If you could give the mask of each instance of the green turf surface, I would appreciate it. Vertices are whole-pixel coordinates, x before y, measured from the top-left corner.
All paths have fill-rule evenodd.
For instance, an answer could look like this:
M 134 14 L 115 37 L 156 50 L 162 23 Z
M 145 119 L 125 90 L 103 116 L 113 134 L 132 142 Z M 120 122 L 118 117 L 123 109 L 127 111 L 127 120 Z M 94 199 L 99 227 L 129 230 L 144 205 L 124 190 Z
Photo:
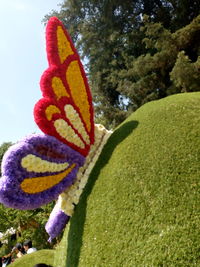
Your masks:
M 98 162 L 92 172 L 81 199 L 71 220 L 68 237 L 68 242 L 57 252 L 62 258 L 62 253 L 67 256 L 65 261 L 67 267 L 104 267 L 163 266 L 200 266 L 200 115 L 200 93 L 192 93 L 171 96 L 164 99 L 146 104 L 139 109 L 131 116 L 113 133 L 103 151 Z
M 66 228 L 62 241 L 56 251 L 44 250 L 25 256 L 14 263 L 12 267 L 32 267 L 36 263 L 43 261 L 56 267 L 137 267 L 200 266 L 200 120 L 200 93 L 191 93 L 171 96 L 167 98 L 149 103 L 139 109 L 114 131 L 105 147 L 95 167 L 92 172 L 87 185 L 70 223 Z
M 58 247 L 55 252 L 54 259 L 54 267 L 66 267 L 67 254 L 67 250 L 66 248 L 67 244 L 68 232 L 69 228 L 69 224 L 68 224 L 64 233 L 61 241 Z
M 18 259 L 13 263 L 9 266 L 16 267 L 33 267 L 35 264 L 40 263 L 45 263 L 51 265 L 54 260 L 54 250 L 39 250 L 39 251 L 26 255 Z M 56 265 L 55 267 L 57 267 Z

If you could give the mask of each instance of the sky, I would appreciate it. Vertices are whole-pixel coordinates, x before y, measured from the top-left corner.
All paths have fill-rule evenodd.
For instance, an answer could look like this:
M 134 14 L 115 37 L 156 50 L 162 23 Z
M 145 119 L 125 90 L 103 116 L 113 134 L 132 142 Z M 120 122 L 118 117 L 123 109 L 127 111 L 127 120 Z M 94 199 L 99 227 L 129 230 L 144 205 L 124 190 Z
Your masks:
M 50 0 L 46 1 L 38 0 L 0 0 L 0 145 L 5 142 L 15 142 L 22 139 L 26 135 L 34 133 L 39 133 L 40 131 L 34 121 L 33 114 L 33 109 L 35 104 L 41 97 L 41 93 L 39 84 L 41 75 L 48 66 L 46 54 L 45 35 L 45 25 L 41 22 L 45 15 L 51 12 L 52 9 L 59 10 L 58 4 L 63 2 L 60 0 Z

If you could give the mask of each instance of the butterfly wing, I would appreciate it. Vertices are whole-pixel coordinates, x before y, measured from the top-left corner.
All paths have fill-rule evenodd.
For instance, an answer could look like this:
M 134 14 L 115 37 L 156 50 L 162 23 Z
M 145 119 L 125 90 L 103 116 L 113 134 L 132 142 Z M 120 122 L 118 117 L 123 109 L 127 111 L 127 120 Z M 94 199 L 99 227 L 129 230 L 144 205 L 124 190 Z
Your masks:
M 57 198 L 60 193 L 74 182 L 78 169 L 84 164 L 85 158 L 79 153 L 59 141 L 56 138 L 41 134 L 39 135 L 31 135 L 10 148 L 6 153 L 3 159 L 2 166 L 2 177 L 0 180 L 0 202 L 9 207 L 20 209 L 33 209 L 49 202 L 52 200 Z
M 54 17 L 49 20 L 46 32 L 47 54 L 49 67 L 42 76 L 40 84 L 43 96 L 35 106 L 34 111 L 35 120 L 39 127 L 46 134 L 42 135 L 33 135 L 28 137 L 10 148 L 4 157 L 2 165 L 2 179 L 0 179 L 0 202 L 10 207 L 20 209 L 33 209 L 45 204 L 52 200 L 57 198 L 59 194 L 74 183 L 79 169 L 83 166 L 92 144 L 94 144 L 94 116 L 93 112 L 92 99 L 86 76 L 78 55 L 69 36 L 61 22 Z M 55 229 L 61 230 L 69 219 L 69 216 L 59 209 L 55 208 L 47 225 L 50 235 L 54 237 L 57 233 Z M 60 222 L 59 226 L 56 221 Z
M 49 67 L 44 73 L 40 83 L 43 94 L 43 98 L 36 104 L 34 111 L 35 121 L 43 132 L 47 134 L 55 137 L 62 142 L 68 145 L 86 157 L 94 140 L 94 125 L 92 99 L 86 76 L 78 55 L 69 36 L 61 22 L 56 18 L 54 17 L 49 20 L 47 27 L 46 34 L 47 52 Z

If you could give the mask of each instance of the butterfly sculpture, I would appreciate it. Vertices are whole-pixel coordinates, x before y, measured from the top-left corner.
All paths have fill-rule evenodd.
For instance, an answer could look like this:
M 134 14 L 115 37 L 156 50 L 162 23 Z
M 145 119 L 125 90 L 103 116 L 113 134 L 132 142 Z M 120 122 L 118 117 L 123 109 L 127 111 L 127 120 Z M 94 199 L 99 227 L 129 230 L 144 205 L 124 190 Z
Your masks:
M 47 55 L 49 66 L 42 76 L 40 85 L 43 96 L 36 104 L 34 110 L 34 115 L 35 121 L 44 134 L 34 134 L 26 137 L 11 147 L 5 154 L 2 161 L 2 177 L 0 180 L 0 202 L 6 206 L 18 209 L 35 209 L 57 198 L 57 202 L 46 225 L 46 230 L 50 236 L 50 240 L 58 235 L 66 225 L 73 213 L 74 207 L 78 202 L 82 191 L 87 181 L 88 176 L 111 132 L 106 130 L 103 126 L 94 124 L 94 113 L 92 103 L 92 97 L 84 70 L 77 52 L 68 34 L 63 25 L 56 17 L 52 17 L 47 24 L 46 33 L 46 41 Z

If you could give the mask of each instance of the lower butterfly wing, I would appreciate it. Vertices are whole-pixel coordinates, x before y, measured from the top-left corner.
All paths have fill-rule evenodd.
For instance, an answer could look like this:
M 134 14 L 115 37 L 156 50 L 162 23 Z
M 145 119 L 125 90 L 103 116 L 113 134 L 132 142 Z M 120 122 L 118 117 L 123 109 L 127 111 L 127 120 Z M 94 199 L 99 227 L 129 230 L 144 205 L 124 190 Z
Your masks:
M 77 173 L 80 167 L 84 164 L 85 158 L 76 151 L 59 141 L 55 138 L 47 135 L 31 135 L 13 146 L 6 152 L 2 162 L 2 177 L 0 180 L 0 202 L 9 207 L 20 209 L 35 209 L 57 198 L 59 194 L 73 183 L 76 178 Z

